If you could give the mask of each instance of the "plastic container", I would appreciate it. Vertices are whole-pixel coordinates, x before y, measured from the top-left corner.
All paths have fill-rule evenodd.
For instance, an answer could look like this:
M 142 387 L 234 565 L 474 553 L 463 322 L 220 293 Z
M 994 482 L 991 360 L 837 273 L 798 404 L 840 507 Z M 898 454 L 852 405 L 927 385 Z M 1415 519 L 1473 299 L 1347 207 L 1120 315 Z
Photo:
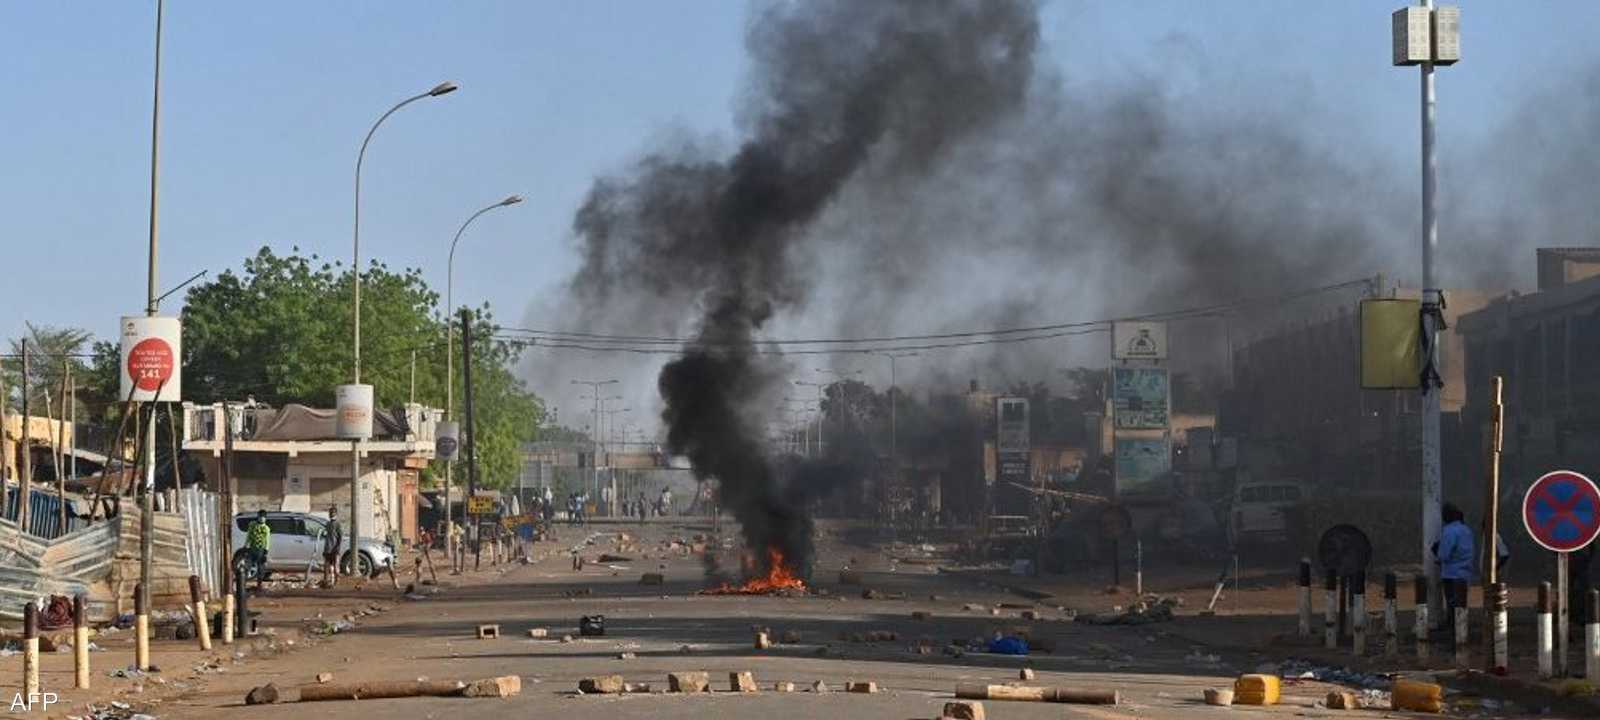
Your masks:
M 1436 684 L 1397 679 L 1394 683 L 1391 691 L 1392 709 L 1397 710 L 1436 713 L 1442 712 L 1442 687 Z
M 1236 681 L 1234 687 L 1234 703 L 1246 705 L 1273 705 L 1279 703 L 1281 688 L 1281 682 L 1279 677 L 1275 675 L 1259 674 L 1247 674 L 1239 677 Z

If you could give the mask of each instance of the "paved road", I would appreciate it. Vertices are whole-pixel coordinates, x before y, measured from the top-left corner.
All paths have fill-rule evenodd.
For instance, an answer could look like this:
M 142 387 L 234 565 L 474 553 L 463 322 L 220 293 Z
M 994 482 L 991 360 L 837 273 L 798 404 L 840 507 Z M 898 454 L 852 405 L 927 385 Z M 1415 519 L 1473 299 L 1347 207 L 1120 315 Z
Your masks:
M 861 588 L 828 585 L 828 597 L 713 597 L 694 594 L 704 583 L 700 559 L 677 556 L 665 561 L 666 586 L 639 586 L 639 573 L 658 570 L 661 558 L 572 569 L 565 554 L 535 564 L 514 568 L 492 583 L 455 588 L 430 599 L 401 604 L 333 640 L 277 657 L 250 660 L 159 707 L 160 718 L 263 717 L 369 718 L 373 716 L 447 718 L 464 713 L 530 715 L 555 711 L 565 719 L 752 717 L 789 718 L 883 718 L 936 717 L 958 682 L 1008 682 L 1024 664 L 1037 670 L 1039 684 L 1080 688 L 1115 688 L 1125 699 L 1117 708 L 986 702 L 990 718 L 1177 718 L 1226 713 L 1317 716 L 1334 713 L 1313 707 L 1327 687 L 1316 684 L 1295 685 L 1281 707 L 1218 709 L 1199 704 L 1202 688 L 1228 685 L 1250 658 L 1216 658 L 1155 626 L 1101 627 L 1064 621 L 1054 608 L 1040 608 L 1042 620 L 1023 623 L 1016 608 L 998 615 L 962 609 L 968 603 L 1018 602 L 1000 590 L 933 573 L 926 567 L 866 574 L 866 585 L 884 594 L 903 593 L 907 599 L 862 599 Z M 512 674 L 522 677 L 523 693 L 511 699 L 396 699 L 302 705 L 242 706 L 249 686 L 270 681 L 283 687 L 312 682 L 318 672 L 334 672 L 336 680 L 472 679 Z M 976 654 L 950 658 L 939 651 L 952 640 L 966 640 L 1020 624 L 1055 642 L 1056 652 L 1023 658 Z M 662 693 L 669 671 L 708 670 L 717 689 L 726 689 L 729 671 L 752 670 L 763 691 L 758 694 L 671 695 Z M 653 685 L 657 693 L 619 696 L 578 696 L 578 679 L 608 672 Z M 802 642 L 759 652 L 752 647 L 752 625 L 800 632 Z M 583 614 L 605 614 L 608 628 L 605 638 L 576 638 L 576 622 Z M 818 679 L 837 690 L 827 694 L 772 692 L 772 683 L 786 680 L 806 689 Z M 843 635 L 885 630 L 897 633 L 898 640 L 873 643 L 840 640 Z M 871 680 L 883 690 L 874 696 L 836 692 L 849 680 Z M 505 636 L 497 640 L 476 640 L 473 632 L 479 623 L 499 623 Z M 644 553 L 661 534 L 693 532 L 660 525 L 644 530 Z M 528 628 L 575 636 L 573 642 L 528 639 Z M 603 538 L 586 552 L 592 558 L 611 545 Z M 934 649 L 930 656 L 913 651 L 923 641 Z M 910 617 L 918 609 L 933 614 L 925 621 Z M 865 555 L 860 548 L 824 551 Z

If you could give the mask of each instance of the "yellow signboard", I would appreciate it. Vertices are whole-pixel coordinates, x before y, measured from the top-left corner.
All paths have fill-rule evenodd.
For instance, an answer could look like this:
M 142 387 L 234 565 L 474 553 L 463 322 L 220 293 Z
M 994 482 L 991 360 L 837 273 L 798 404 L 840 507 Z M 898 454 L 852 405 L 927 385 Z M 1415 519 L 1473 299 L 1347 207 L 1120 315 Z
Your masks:
M 1419 387 L 1422 367 L 1421 342 L 1421 302 L 1415 299 L 1367 299 L 1360 302 L 1361 337 L 1360 341 L 1361 387 L 1365 389 L 1414 389 Z
M 473 496 L 468 499 L 467 512 L 470 514 L 493 514 L 497 512 L 495 500 L 493 497 L 485 496 Z

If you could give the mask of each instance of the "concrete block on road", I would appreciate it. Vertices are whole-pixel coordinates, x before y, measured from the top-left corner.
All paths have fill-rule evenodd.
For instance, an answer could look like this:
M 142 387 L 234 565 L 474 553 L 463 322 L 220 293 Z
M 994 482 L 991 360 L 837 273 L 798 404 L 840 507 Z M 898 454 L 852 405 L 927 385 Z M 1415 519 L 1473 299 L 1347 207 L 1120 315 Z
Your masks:
M 757 631 L 754 635 L 753 645 L 755 649 L 762 650 L 769 649 L 772 644 L 768 631 Z
M 774 692 L 786 693 L 795 692 L 795 686 L 793 682 L 781 681 L 774 684 Z
M 626 683 L 623 688 L 625 693 L 646 694 L 652 692 L 652 685 L 648 683 Z
M 637 658 L 636 653 L 630 652 L 622 652 L 617 655 L 617 659 L 622 660 L 632 660 Z
M 1040 619 L 1039 613 L 1035 610 L 1023 610 L 1020 615 L 1022 619 L 1030 621 L 1035 621 Z
M 752 672 L 746 671 L 730 672 L 729 677 L 730 692 L 753 693 L 758 692 L 759 690 Z
M 1362 707 L 1359 697 L 1354 692 L 1334 690 L 1328 693 L 1325 699 L 1326 708 L 1346 710 L 1359 709 Z
M 1019 675 L 1019 679 L 1025 681 L 1033 681 L 1036 677 L 1035 671 L 1031 668 L 1020 668 Z
M 943 716 L 958 720 L 985 720 L 985 710 L 981 702 L 973 701 L 958 701 L 954 702 L 947 702 L 944 706 L 942 712 Z
M 496 624 L 483 624 L 476 627 L 476 635 L 477 639 L 498 639 L 500 636 L 500 627 Z
M 543 639 L 548 637 L 548 630 L 544 628 L 535 628 L 527 630 L 528 637 L 532 638 Z
M 521 684 L 520 676 L 509 675 L 471 682 L 462 691 L 463 697 L 480 698 L 504 698 L 520 694 Z
M 615 694 L 625 692 L 625 681 L 621 675 L 612 674 L 581 679 L 579 683 L 579 692 L 586 694 Z
M 327 672 L 317 673 L 315 677 L 315 681 L 320 684 L 325 684 L 332 681 L 334 677 L 333 673 Z
M 851 681 L 847 683 L 847 691 L 851 693 L 871 694 L 878 692 L 878 688 L 875 682 L 867 681 Z
M 676 693 L 698 693 L 710 691 L 708 673 L 701 671 L 687 672 L 669 673 L 668 678 L 669 691 Z

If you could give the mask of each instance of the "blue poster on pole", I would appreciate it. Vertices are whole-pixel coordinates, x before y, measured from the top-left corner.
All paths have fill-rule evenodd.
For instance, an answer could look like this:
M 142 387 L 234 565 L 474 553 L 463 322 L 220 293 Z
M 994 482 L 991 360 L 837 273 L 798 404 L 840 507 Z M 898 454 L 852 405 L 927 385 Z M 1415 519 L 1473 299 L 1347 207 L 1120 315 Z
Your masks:
M 1115 429 L 1166 429 L 1169 422 L 1169 391 L 1168 372 L 1165 368 L 1117 367 L 1113 369 L 1113 402 Z
M 1115 441 L 1115 483 L 1119 494 L 1160 488 L 1159 482 L 1165 479 L 1171 472 L 1170 436 L 1165 434 L 1155 437 L 1117 437 Z

